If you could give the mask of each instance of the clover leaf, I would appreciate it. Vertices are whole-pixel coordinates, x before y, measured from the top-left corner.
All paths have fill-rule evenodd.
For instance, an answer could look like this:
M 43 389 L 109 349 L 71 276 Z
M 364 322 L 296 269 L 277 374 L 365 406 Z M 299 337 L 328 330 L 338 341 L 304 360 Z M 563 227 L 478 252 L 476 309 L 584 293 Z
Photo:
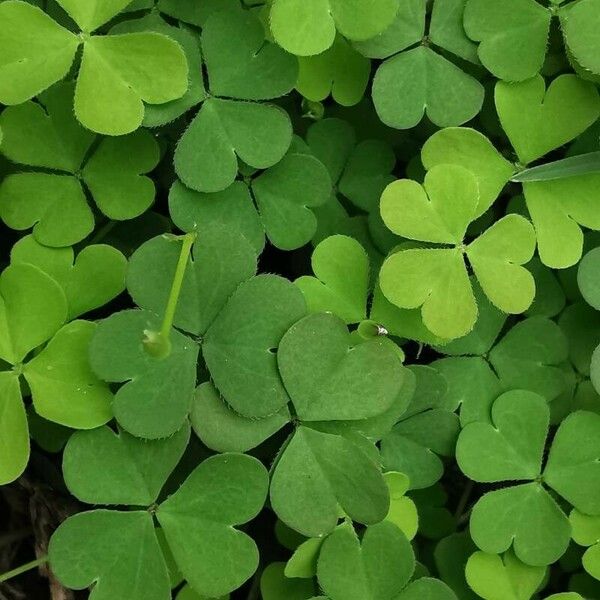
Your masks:
M 8 371 L 1 371 L 0 376 L 0 411 L 3 416 L 0 420 L 0 483 L 4 484 L 16 480 L 26 468 L 30 453 L 28 423 L 27 417 L 21 395 L 18 378 Z
M 599 450 L 594 443 L 582 450 L 579 439 L 595 439 L 600 422 L 599 415 L 579 411 L 571 414 L 560 425 L 553 441 L 545 468 L 541 467 L 549 420 L 549 410 L 543 397 L 521 390 L 515 390 L 501 395 L 492 406 L 492 425 L 484 423 L 471 423 L 462 430 L 457 443 L 457 460 L 461 469 L 473 480 L 482 482 L 527 481 L 531 482 L 490 492 L 481 497 L 472 510 L 470 526 L 473 540 L 484 552 L 495 553 L 506 551 L 514 542 L 514 552 L 521 561 L 533 566 L 544 566 L 558 559 L 566 550 L 570 535 L 569 522 L 557 503 L 541 484 L 544 483 L 576 507 L 598 513 L 597 491 L 600 481 L 596 461 Z
M 467 227 L 475 217 L 479 199 L 476 179 L 466 169 L 451 165 L 438 165 L 428 172 L 423 186 L 411 180 L 400 180 L 387 187 L 382 197 L 381 210 L 384 221 L 391 230 L 401 236 L 425 242 L 448 245 L 450 248 L 418 248 L 398 251 L 386 259 L 380 273 L 380 287 L 389 301 L 402 308 L 421 308 L 424 324 L 434 334 L 447 339 L 457 338 L 469 333 L 477 320 L 477 308 L 465 263 L 467 257 L 484 292 L 496 307 L 507 313 L 520 313 L 528 308 L 534 297 L 534 282 L 530 273 L 521 266 L 531 259 L 535 246 L 535 235 L 529 221 L 517 215 L 509 215 L 500 220 L 467 246 L 463 241 Z M 507 278 L 515 284 L 506 286 Z
M 211 597 L 223 595 L 240 586 L 256 569 L 258 562 L 257 548 L 249 536 L 233 528 L 254 518 L 264 503 L 268 480 L 266 469 L 255 459 L 241 454 L 226 454 L 208 458 L 197 467 L 177 491 L 152 510 L 123 512 L 102 509 L 81 513 L 66 520 L 52 536 L 49 551 L 51 565 L 58 578 L 71 588 L 82 589 L 94 584 L 91 596 L 96 600 L 111 597 L 145 598 L 149 592 L 156 600 L 170 598 L 170 585 L 164 557 L 156 536 L 153 518 L 154 513 L 161 526 L 178 568 L 195 589 Z M 187 437 L 186 429 L 175 438 L 149 443 L 125 437 L 127 446 L 106 429 L 75 438 L 67 459 L 72 467 L 70 480 L 87 500 L 122 500 L 106 489 L 107 478 L 141 476 L 149 487 L 145 491 L 131 484 L 126 495 L 130 503 L 156 495 L 183 450 L 181 443 Z M 112 473 L 99 480 L 82 482 L 75 473 L 76 468 L 90 469 L 99 464 L 110 467 Z M 122 551 L 115 555 L 108 542 L 119 538 Z M 71 548 L 78 548 L 78 556 L 85 556 L 85 561 L 72 561 Z M 94 446 L 105 450 L 99 458 L 93 450 Z M 152 458 L 166 457 L 166 465 Z
M 179 141 L 174 156 L 176 173 L 185 185 L 200 192 L 218 192 L 232 184 L 238 172 L 237 157 L 253 168 L 262 169 L 275 165 L 282 158 L 290 146 L 292 135 L 290 120 L 286 112 L 271 104 L 260 104 L 255 101 L 276 98 L 285 94 L 293 88 L 297 79 L 298 67 L 296 59 L 265 39 L 265 33 L 261 23 L 252 12 L 240 9 L 216 11 L 205 22 L 201 37 L 202 52 L 208 74 L 208 91 L 210 95 Z
M 339 235 L 328 237 L 315 247 L 311 259 L 314 276 L 302 276 L 294 282 L 301 290 L 306 300 L 309 312 L 321 312 L 328 311 L 343 319 L 347 323 L 355 323 L 365 319 L 369 274 L 369 260 L 361 244 L 351 237 Z
M 125 272 L 127 263 L 125 257 L 117 250 L 111 246 L 100 244 L 87 246 L 74 258 L 73 248 L 51 248 L 38 243 L 33 236 L 25 236 L 14 245 L 11 252 L 11 264 L 25 263 L 32 264 L 51 276 L 62 288 L 67 300 L 69 320 L 106 304 L 121 293 L 125 287 Z
M 372 42 L 357 45 L 358 50 L 369 56 L 386 59 L 379 67 L 374 78 L 372 95 L 376 111 L 382 122 L 389 126 L 401 129 L 408 129 L 418 124 L 425 114 L 435 124 L 443 127 L 462 124 L 474 117 L 481 109 L 484 93 L 482 85 L 445 56 L 444 50 L 465 59 L 477 62 L 459 23 L 452 28 L 452 33 L 445 34 L 449 27 L 445 26 L 448 10 L 443 0 L 435 0 L 429 27 L 429 35 L 426 35 L 426 1 L 414 1 L 408 9 L 401 3 L 394 23 Z M 453 94 L 445 93 L 452 88 Z
M 79 27 L 81 34 L 77 35 L 62 27 L 40 9 L 20 0 L 9 0 L 0 6 L 0 16 L 4 25 L 0 34 L 3 76 L 0 80 L 0 101 L 9 105 L 25 102 L 65 77 L 70 69 L 79 46 L 84 46 L 76 87 L 74 106 L 76 118 L 88 129 L 108 135 L 123 135 L 136 130 L 142 122 L 144 114 L 144 103 L 161 104 L 180 98 L 188 88 L 188 68 L 184 52 L 176 42 L 161 34 L 146 32 L 107 36 L 93 35 L 94 31 L 118 14 L 129 3 L 122 0 L 88 3 L 84 6 L 72 0 L 60 0 L 60 4 Z M 13 87 L 14 77 L 20 80 L 19 86 Z
M 271 506 L 281 520 L 289 526 L 305 535 L 317 537 L 333 530 L 340 516 L 340 508 L 353 520 L 366 524 L 374 524 L 384 519 L 389 509 L 389 492 L 380 472 L 380 468 L 364 450 L 350 440 L 340 435 L 323 433 L 307 427 L 298 427 L 276 463 L 272 478 L 270 492 Z
M 384 474 L 384 478 L 390 491 L 390 508 L 385 520 L 395 524 L 405 535 L 407 539 L 412 540 L 418 532 L 419 517 L 415 503 L 411 498 L 405 495 L 411 485 L 409 479 L 405 474 L 391 471 Z
M 341 0 L 313 0 L 306 2 L 295 0 L 275 0 L 271 7 L 269 18 L 272 33 L 277 43 L 291 53 L 303 56 L 308 56 L 320 54 L 332 46 L 336 36 L 336 30 L 350 40 L 365 40 L 378 34 L 391 24 L 399 9 L 396 0 L 371 0 L 359 4 Z
M 113 403 L 114 414 L 120 425 L 131 434 L 153 439 L 169 436 L 180 428 L 188 415 L 196 382 L 196 365 L 199 347 L 189 338 L 177 331 L 172 332 L 172 353 L 163 359 L 152 356 L 145 351 L 143 344 L 145 332 L 158 328 L 158 317 L 151 312 L 138 310 L 126 310 L 113 314 L 99 323 L 89 349 L 90 364 L 96 376 L 107 382 L 124 384 L 116 392 Z
M 469 585 L 480 597 L 486 600 L 529 600 L 543 582 L 546 571 L 544 567 L 528 565 L 522 562 L 510 551 L 501 556 L 477 551 L 470 556 L 466 565 L 466 578 Z
M 270 563 L 264 570 L 261 576 L 260 585 L 261 597 L 265 600 L 308 600 L 313 597 L 315 590 L 315 586 L 312 581 L 308 581 L 304 579 L 290 578 L 284 574 L 285 563 Z
M 467 0 L 464 13 L 464 27 L 467 34 L 471 39 L 479 42 L 478 55 L 483 65 L 497 77 L 509 81 L 523 81 L 534 77 L 542 68 L 546 55 L 552 20 L 556 14 L 560 22 L 565 45 L 576 61 L 585 68 L 598 73 L 600 69 L 600 65 L 594 57 L 598 49 L 597 43 L 589 33 L 595 27 L 598 5 L 596 0 L 588 0 L 559 7 L 560 2 L 551 3 L 550 7 L 545 7 L 532 0 L 511 0 L 501 3 L 490 3 L 480 0 Z
M 3 154 L 15 163 L 41 169 L 9 175 L 0 185 L 0 215 L 7 225 L 20 231 L 32 227 L 34 235 L 40 243 L 51 246 L 68 246 L 80 241 L 94 229 L 94 217 L 86 199 L 86 191 L 91 195 L 100 210 L 110 219 L 127 220 L 142 214 L 153 202 L 155 191 L 153 182 L 144 175 L 155 167 L 159 158 L 158 145 L 150 133 L 140 130 L 125 137 L 102 139 L 98 145 L 94 145 L 96 137 L 77 122 L 72 113 L 71 102 L 73 86 L 61 83 L 42 94 L 42 105 L 31 102 L 8 108 L 2 113 L 0 120 L 5 134 L 2 145 Z

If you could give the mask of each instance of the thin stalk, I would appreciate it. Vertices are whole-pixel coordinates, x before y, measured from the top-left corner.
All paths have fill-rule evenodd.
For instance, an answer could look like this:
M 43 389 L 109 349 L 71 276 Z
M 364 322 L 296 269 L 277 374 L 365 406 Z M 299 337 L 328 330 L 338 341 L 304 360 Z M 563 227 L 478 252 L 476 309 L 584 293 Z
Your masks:
M 464 512 L 472 492 L 474 487 L 473 481 L 469 480 L 465 486 L 462 494 L 459 500 L 454 516 L 455 520 L 459 522 Z
M 0 575 L 0 583 L 4 582 L 20 575 L 26 572 L 34 569 L 40 566 L 48 561 L 48 557 L 46 555 L 35 560 L 20 566 L 12 570 Z
M 160 359 L 166 358 L 171 353 L 171 346 L 170 337 L 179 298 L 182 286 L 188 259 L 197 234 L 194 231 L 177 238 L 183 240 L 180 253 L 160 330 L 156 331 L 145 330 L 144 346 L 147 352 L 154 357 Z
M 188 258 L 197 235 L 194 231 L 183 236 L 183 242 L 173 281 L 164 316 L 160 332 L 162 336 L 166 339 L 170 334 L 185 273 Z

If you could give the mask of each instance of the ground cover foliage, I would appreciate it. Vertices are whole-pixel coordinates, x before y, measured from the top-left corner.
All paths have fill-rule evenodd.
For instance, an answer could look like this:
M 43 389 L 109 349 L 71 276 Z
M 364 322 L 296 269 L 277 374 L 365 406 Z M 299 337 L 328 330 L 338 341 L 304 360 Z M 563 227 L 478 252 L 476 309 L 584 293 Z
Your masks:
M 600 0 L 18 0 L 0 1 L 0 559 L 0 597 L 109 600 L 565 600 L 600 599 L 600 43 Z

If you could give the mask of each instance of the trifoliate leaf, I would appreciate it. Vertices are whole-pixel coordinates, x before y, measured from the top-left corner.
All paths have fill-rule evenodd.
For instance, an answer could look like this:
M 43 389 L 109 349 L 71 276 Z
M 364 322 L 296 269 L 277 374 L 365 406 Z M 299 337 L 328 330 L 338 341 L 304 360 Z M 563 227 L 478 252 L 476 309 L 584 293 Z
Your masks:
M 88 357 L 90 342 L 97 328 L 96 324 L 88 321 L 73 321 L 60 329 L 50 341 L 46 347 L 23 367 L 23 374 L 31 390 L 36 413 L 53 422 L 77 429 L 91 429 L 104 424 L 112 418 L 112 405 L 113 395 L 108 385 L 99 379 L 92 371 Z
M 90 596 L 91 600 L 107 600 L 125 596 L 131 600 L 144 600 L 149 598 L 166 599 L 170 597 L 170 586 L 167 568 L 157 540 L 151 514 L 146 511 L 121 512 L 104 510 L 96 510 L 75 515 L 64 521 L 52 536 L 49 547 L 49 558 L 53 572 L 62 584 L 72 589 L 82 590 L 93 586 Z M 73 560 L 73 551 L 79 559 Z
M 25 2 L 10 0 L 0 5 L 0 20 L 2 24 L 0 37 L 0 102 L 9 105 L 15 105 L 23 103 L 63 78 L 69 70 L 74 59 L 79 43 L 76 35 L 60 26 L 39 8 Z
M 257 446 L 290 422 L 290 415 L 286 406 L 274 414 L 260 419 L 252 419 L 244 417 L 234 412 L 224 401 L 210 382 L 205 382 L 198 387 L 193 402 L 190 417 L 194 431 L 205 445 L 213 450 L 220 452 L 245 452 Z
M 9 265 L 0 275 L 0 354 L 0 358 L 14 365 L 21 363 L 28 353 L 51 338 L 67 319 L 67 302 L 63 291 L 53 279 L 35 266 L 27 264 Z
M 559 366 L 568 359 L 568 342 L 560 328 L 551 320 L 541 317 L 532 317 L 515 325 L 490 352 L 490 362 L 499 378 L 502 386 L 505 390 L 516 389 L 525 389 L 536 393 L 546 398 L 549 403 L 565 391 L 566 385 L 565 373 Z
M 470 529 L 473 539 L 479 548 L 487 553 L 496 554 L 506 551 L 513 543 L 516 556 L 523 562 L 532 566 L 545 566 L 554 562 L 563 555 L 569 543 L 570 527 L 568 520 L 555 501 L 539 483 L 527 483 L 490 492 L 484 495 L 474 506 L 470 521 Z
M 526 565 L 516 558 L 512 552 L 508 552 L 502 556 L 477 551 L 471 555 L 466 565 L 466 576 L 469 586 L 482 598 L 486 600 L 529 600 L 542 583 L 546 572 L 544 567 Z
M 51 248 L 38 243 L 33 236 L 25 236 L 14 245 L 11 252 L 11 264 L 28 263 L 38 267 L 53 278 L 62 288 L 67 299 L 69 318 L 72 319 L 106 304 L 124 290 L 125 282 L 126 259 L 120 252 L 111 246 L 101 244 L 86 246 L 75 258 L 72 248 Z
M 395 599 L 411 578 L 415 567 L 415 558 L 410 544 L 402 532 L 392 523 L 384 522 L 368 527 L 360 542 L 351 525 L 343 525 L 330 534 L 323 544 L 318 562 L 318 582 L 331 600 L 390 600 Z
M 560 425 L 553 441 L 544 473 L 544 481 L 576 508 L 583 513 L 596 515 L 600 513 L 600 415 L 584 411 L 578 411 L 568 416 Z
M 305 579 L 291 578 L 284 573 L 285 563 L 270 563 L 264 570 L 261 576 L 260 583 L 261 597 L 265 600 L 307 600 L 312 599 L 315 591 L 315 586 L 313 582 Z
M 106 382 L 125 383 L 115 394 L 113 408 L 116 419 L 125 430 L 139 437 L 154 439 L 171 435 L 180 429 L 189 412 L 196 382 L 196 369 L 198 346 L 190 339 L 174 329 L 170 333 L 172 352 L 164 359 L 154 358 L 144 348 L 143 341 L 147 331 L 157 331 L 160 327 L 159 318 L 150 312 L 135 310 L 128 310 L 113 314 L 99 323 L 90 345 L 90 364 L 95 374 Z
M 207 459 L 197 467 L 179 489 L 159 506 L 157 516 L 179 569 L 196 591 L 209 597 L 221 596 L 239 587 L 253 574 L 258 565 L 258 550 L 253 540 L 246 534 L 234 528 L 254 518 L 263 507 L 268 489 L 268 472 L 257 459 L 242 454 L 222 454 Z
M 366 307 L 369 278 L 369 258 L 360 243 L 348 236 L 336 235 L 327 238 L 318 244 L 313 251 L 311 262 L 314 276 L 302 276 L 294 282 L 301 289 L 307 303 L 309 312 L 331 312 L 349 324 L 358 322 L 366 318 Z
M 533 77 L 541 70 L 545 57 L 552 13 L 533 0 L 507 0 L 501 3 L 490 3 L 483 0 L 467 0 L 464 15 L 464 27 L 467 34 L 471 39 L 479 42 L 478 55 L 482 63 L 495 76 L 506 81 L 522 81 Z
M 308 154 L 290 152 L 279 162 L 254 179 L 251 184 L 251 189 L 255 198 L 267 236 L 273 245 L 283 250 L 290 250 L 298 248 L 309 242 L 315 234 L 317 227 L 317 220 L 311 208 L 321 206 L 329 200 L 332 189 L 331 179 L 324 165 L 316 158 Z
M 28 462 L 30 451 L 27 415 L 22 400 L 18 377 L 14 372 L 0 372 L 0 413 L 2 417 L 0 421 L 0 484 L 5 485 L 17 479 L 25 469 Z
M 299 418 L 303 421 L 342 420 L 355 420 L 378 416 L 390 408 L 402 388 L 404 375 L 401 363 L 397 355 L 387 344 L 383 344 L 376 338 L 352 347 L 350 335 L 343 321 L 331 314 L 319 313 L 305 317 L 290 328 L 280 342 L 277 357 L 277 362 L 285 387 L 291 398 Z
M 275 0 L 272 5 L 269 18 L 272 33 L 277 43 L 291 53 L 303 56 L 319 54 L 328 49 L 334 42 L 337 30 L 345 37 L 351 40 L 366 40 L 380 33 L 391 24 L 398 10 L 397 0 L 371 0 L 359 3 L 340 0 Z
M 441 127 L 460 125 L 470 120 L 481 110 L 484 94 L 484 90 L 481 84 L 454 64 L 428 47 L 420 46 L 386 60 L 378 69 L 374 79 L 372 95 L 375 108 L 379 117 L 384 124 L 399 129 L 407 129 L 416 126 L 426 114 L 433 123 Z M 455 93 L 450 97 L 446 92 L 451 88 Z
M 290 146 L 292 135 L 290 119 L 285 111 L 273 105 L 209 98 L 204 104 L 182 137 L 176 149 L 174 158 L 176 172 L 184 184 L 193 189 L 204 192 L 214 192 L 223 190 L 233 183 L 238 169 L 237 157 L 252 167 L 263 169 L 271 166 L 280 161 Z
M 544 78 L 539 75 L 527 81 L 515 85 L 499 81 L 495 88 L 495 103 L 502 126 L 522 163 L 527 164 L 574 139 L 596 121 L 600 115 L 600 97 L 594 85 L 571 74 L 557 76 L 546 89 Z M 573 110 L 573 106 L 577 106 L 577 110 Z
M 307 536 L 320 536 L 333 530 L 340 515 L 340 508 L 354 520 L 364 524 L 373 524 L 383 520 L 389 509 L 389 492 L 377 464 L 355 444 L 342 436 L 323 433 L 304 427 L 299 427 L 285 448 L 276 465 L 272 478 L 270 496 L 272 508 L 281 520 L 294 529 Z
M 187 423 L 171 437 L 159 440 L 144 440 L 132 436 L 123 431 L 115 433 L 107 426 L 88 431 L 75 433 L 69 440 L 65 449 L 63 459 L 63 471 L 66 485 L 71 493 L 81 501 L 89 504 L 130 505 L 148 506 L 155 502 L 167 478 L 180 460 L 189 440 L 190 429 Z
M 482 482 L 493 482 L 511 480 L 532 480 L 540 475 L 543 451 L 549 424 L 549 412 L 545 399 L 536 394 L 522 390 L 514 390 L 502 394 L 493 404 L 491 417 L 492 423 L 474 422 L 466 425 L 459 436 L 456 451 L 457 461 L 462 471 L 471 479 Z
M 216 96 L 247 100 L 262 100 L 276 98 L 289 92 L 295 85 L 298 75 L 298 66 L 297 59 L 269 41 L 265 41 L 265 32 L 259 19 L 250 11 L 240 9 L 215 11 L 207 20 L 203 27 L 201 39 L 204 60 L 208 71 L 210 93 Z
M 245 238 L 236 232 L 230 232 L 221 225 L 205 230 L 199 235 L 192 249 L 192 257 L 188 260 L 173 322 L 175 326 L 195 335 L 204 334 L 239 284 L 253 276 L 256 270 L 256 254 Z M 130 258 L 127 279 L 128 290 L 137 305 L 159 315 L 164 315 L 171 290 L 171 286 L 181 252 L 181 240 L 167 236 L 158 236 L 141 245 Z
M 484 135 L 474 129 L 464 128 L 446 128 L 432 135 L 425 143 L 421 152 L 421 158 L 426 169 L 430 170 L 437 165 L 450 164 L 461 166 L 470 170 L 477 180 L 479 191 L 479 202 L 474 216 L 479 217 L 491 206 L 514 172 L 514 166 L 501 155 Z
M 337 103 L 343 106 L 352 106 L 358 103 L 363 97 L 370 75 L 370 60 L 359 54 L 342 36 L 337 36 L 332 46 L 324 52 L 315 56 L 299 57 L 299 75 L 295 86 L 298 92 L 307 99 L 315 102 L 325 100 L 330 94 Z
M 289 396 L 282 383 L 278 370 L 275 350 L 286 331 L 306 313 L 306 306 L 301 291 L 291 283 L 275 275 L 260 275 L 241 284 L 225 305 L 206 333 L 202 346 L 203 355 L 215 386 L 226 401 L 235 411 L 244 416 L 257 418 L 272 415 L 289 402 Z

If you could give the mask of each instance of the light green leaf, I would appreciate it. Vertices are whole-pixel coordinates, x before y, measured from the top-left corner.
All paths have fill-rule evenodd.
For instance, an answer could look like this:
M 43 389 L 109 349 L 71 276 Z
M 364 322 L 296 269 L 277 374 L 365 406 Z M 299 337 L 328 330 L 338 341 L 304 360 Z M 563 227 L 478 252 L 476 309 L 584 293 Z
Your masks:
M 83 590 L 91 586 L 90 600 L 112 600 L 123 596 L 130 600 L 165 599 L 170 598 L 170 587 L 168 571 L 156 537 L 151 513 L 144 511 L 121 512 L 104 510 L 95 510 L 74 515 L 62 523 L 52 536 L 49 547 L 49 559 L 53 572 L 62 584 L 72 589 Z M 73 556 L 78 556 L 79 560 L 73 560 Z
M 465 426 L 459 436 L 456 451 L 457 461 L 462 471 L 472 480 L 482 482 L 533 480 L 541 474 L 542 457 L 549 424 L 549 410 L 544 398 L 536 394 L 522 390 L 514 390 L 502 394 L 493 404 L 491 417 L 492 423 L 474 422 Z
M 132 0 L 92 0 L 82 3 L 77 0 L 57 0 L 62 7 L 84 32 L 91 32 L 107 22 L 114 17 L 126 7 Z
M 315 586 L 312 581 L 308 581 L 303 579 L 290 578 L 284 573 L 285 563 L 280 562 L 276 563 L 272 563 L 265 568 L 261 576 L 260 583 L 261 596 L 263 600 L 308 600 L 313 597 Z
M 197 467 L 179 489 L 157 508 L 157 518 L 162 527 L 176 562 L 182 573 L 195 590 L 209 597 L 216 597 L 226 594 L 242 585 L 255 571 L 258 565 L 258 550 L 253 540 L 246 534 L 234 528 L 253 519 L 263 507 L 268 489 L 268 473 L 264 466 L 255 458 L 239 454 L 223 454 L 208 458 Z
M 479 283 L 485 294 L 495 306 L 504 312 L 512 314 L 519 314 L 529 308 L 535 296 L 535 282 L 530 272 L 521 266 L 529 262 L 533 256 L 536 243 L 535 232 L 529 221 L 519 215 L 511 214 L 497 221 L 467 247 L 466 254 Z
M 323 433 L 304 427 L 299 427 L 277 462 L 272 478 L 270 494 L 271 504 L 278 517 L 289 526 L 307 536 L 319 536 L 333 531 L 340 515 L 340 508 L 354 520 L 364 524 L 373 524 L 383 520 L 389 509 L 389 493 L 378 466 L 355 444 L 342 436 Z
M 411 485 L 409 479 L 405 474 L 391 471 L 384 474 L 384 478 L 388 487 L 390 495 L 390 508 L 385 520 L 395 524 L 404 534 L 408 540 L 412 540 L 418 531 L 419 517 L 416 506 L 413 500 L 405 495 Z
M 430 121 L 441 127 L 461 125 L 474 117 L 480 111 L 485 93 L 481 84 L 454 64 L 428 47 L 419 46 L 386 60 L 378 69 L 373 82 L 372 96 L 375 108 L 379 117 L 384 124 L 399 129 L 408 129 L 417 125 L 426 113 Z M 448 90 L 452 90 L 452 95 L 448 94 Z
M 361 244 L 351 237 L 338 235 L 327 238 L 318 244 L 313 251 L 311 262 L 315 276 L 302 276 L 294 282 L 301 290 L 305 298 L 309 312 L 331 312 L 349 324 L 358 322 L 366 318 L 366 308 L 369 278 L 369 259 Z
M 539 75 L 527 81 L 516 84 L 511 84 L 500 81 L 495 85 L 495 102 L 500 121 L 521 162 L 525 165 L 574 139 L 596 121 L 600 115 L 600 97 L 594 85 L 581 79 L 572 74 L 565 74 L 554 79 L 547 89 L 543 77 Z M 577 105 L 577 110 L 572 109 Z
M 600 24 L 600 7 L 597 0 L 583 0 L 579 2 L 566 5 L 560 12 L 560 21 L 568 51 L 572 53 L 579 64 L 585 69 L 600 74 L 600 62 L 598 58 L 598 52 L 599 48 L 596 33 Z
M 202 344 L 203 355 L 215 386 L 233 410 L 244 416 L 258 418 L 271 415 L 279 410 L 289 402 L 289 397 L 278 374 L 275 350 L 288 328 L 305 314 L 306 306 L 301 291 L 291 283 L 275 275 L 260 275 L 241 284 L 230 298 L 207 331 Z M 252 314 L 252 319 L 248 321 L 247 314 Z
M 205 382 L 198 387 L 192 405 L 190 417 L 194 431 L 206 446 L 218 452 L 245 452 L 259 445 L 291 421 L 287 406 L 272 415 L 259 419 L 252 419 L 244 417 L 234 412 L 224 401 L 210 382 Z
M 402 366 L 397 354 L 386 344 L 375 338 L 352 347 L 350 335 L 343 321 L 329 313 L 318 313 L 307 316 L 293 325 L 282 338 L 277 355 L 277 362 L 285 387 L 291 398 L 299 418 L 304 421 L 339 420 L 358 420 L 380 415 L 390 408 L 402 388 L 404 377 Z
M 415 566 L 415 558 L 410 544 L 402 532 L 392 523 L 384 522 L 368 527 L 361 542 L 350 524 L 343 525 L 330 534 L 323 544 L 318 562 L 318 580 L 321 587 L 331 600 L 393 600 L 406 585 L 412 576 Z
M 453 164 L 469 169 L 476 178 L 479 188 L 479 203 L 474 216 L 479 217 L 492 205 L 516 169 L 498 152 L 488 138 L 476 130 L 467 128 L 447 128 L 437 132 L 428 139 L 423 146 L 421 153 L 422 162 L 426 169 L 430 170 L 437 165 L 446 164 Z
M 2 417 L 0 421 L 0 485 L 5 485 L 17 479 L 22 473 L 27 465 L 30 453 L 28 423 L 19 385 L 18 376 L 12 372 L 0 372 L 0 413 Z
M 31 390 L 35 409 L 39 415 L 55 423 L 78 429 L 92 429 L 109 421 L 113 416 L 111 407 L 113 396 L 108 385 L 100 380 L 92 371 L 89 363 L 88 354 L 89 345 L 96 328 L 96 324 L 88 321 L 74 321 L 60 328 L 45 348 L 24 366 L 23 373 Z
M 587 514 L 600 514 L 600 414 L 584 411 L 578 411 L 569 415 L 560 425 L 553 441 L 544 473 L 544 481 L 578 510 Z
M 90 344 L 90 362 L 93 372 L 104 381 L 123 384 L 114 395 L 113 408 L 116 419 L 124 429 L 136 436 L 153 439 L 169 436 L 180 429 L 188 414 L 195 388 L 198 347 L 193 341 L 176 330 L 172 330 L 170 336 L 172 347 L 171 353 L 164 359 L 155 358 L 145 351 L 143 342 L 146 331 L 158 331 L 161 322 L 153 313 L 137 310 L 128 310 L 116 313 L 100 322 Z
M 470 62 L 478 64 L 477 45 L 467 37 L 464 27 L 464 14 L 467 0 L 434 0 L 429 29 L 429 39 L 435 44 Z
M 478 55 L 482 63 L 494 76 L 507 81 L 522 81 L 534 77 L 541 69 L 545 58 L 552 13 L 534 0 L 505 0 L 500 3 L 486 2 L 486 0 L 467 0 L 464 15 L 464 27 L 467 34 L 471 39 L 479 42 Z
M 325 538 L 319 537 L 315 538 L 309 538 L 303 542 L 295 549 L 293 554 L 285 565 L 284 573 L 286 577 L 295 578 L 311 578 L 316 577 L 318 556 Z
M 21 363 L 28 353 L 51 338 L 67 319 L 67 303 L 64 293 L 56 282 L 35 266 L 26 264 L 9 265 L 0 276 L 0 358 L 14 365 Z
M 496 554 L 506 551 L 514 544 L 514 552 L 521 561 L 532 566 L 546 566 L 558 560 L 566 551 L 570 537 L 570 526 L 567 518 L 552 497 L 537 483 L 527 483 L 490 492 L 484 495 L 473 508 L 470 521 L 470 531 L 474 541 L 480 549 L 487 553 Z
M 0 5 L 0 20 L 2 26 L 0 33 L 0 102 L 9 105 L 21 104 L 35 96 L 66 76 L 73 62 L 79 43 L 77 36 L 59 25 L 40 9 L 28 3 L 17 0 L 7 0 Z
M 88 431 L 76 432 L 69 440 L 64 451 L 62 467 L 66 485 L 71 493 L 81 501 L 89 504 L 130 505 L 148 506 L 155 502 L 168 477 L 179 461 L 189 441 L 190 428 L 187 423 L 171 437 L 159 440 L 144 440 L 132 436 L 123 431 L 115 433 L 107 426 Z
M 391 303 L 401 308 L 421 308 L 423 323 L 434 334 L 444 339 L 451 339 L 463 336 L 471 331 L 477 319 L 477 308 L 461 250 L 453 249 L 419 249 L 399 251 L 386 259 L 380 272 L 380 284 L 382 292 Z
M 546 571 L 544 567 L 526 565 L 515 557 L 510 551 L 502 556 L 477 551 L 471 555 L 466 565 L 466 576 L 469 586 L 482 598 L 486 600 L 529 600 L 543 582 Z
M 185 55 L 179 44 L 164 35 L 150 32 L 138 32 L 129 34 L 91 37 L 85 41 L 81 66 L 76 86 L 74 108 L 77 119 L 87 128 L 106 135 L 121 135 L 133 132 L 141 125 L 144 117 L 144 102 L 151 104 L 161 104 L 180 98 L 188 90 L 188 68 Z M 100 80 L 103 86 L 97 85 Z
M 237 157 L 252 167 L 263 169 L 272 166 L 280 161 L 289 148 L 292 137 L 292 130 L 290 120 L 286 112 L 273 105 L 210 98 L 206 100 L 177 145 L 174 158 L 176 172 L 185 185 L 198 191 L 207 192 L 214 192 L 223 190 L 233 183 L 238 171 Z
M 437 579 L 426 577 L 420 577 L 409 584 L 397 598 L 397 600 L 458 600 L 453 591 L 443 582 Z
M 67 299 L 69 318 L 71 319 L 104 305 L 121 293 L 125 287 L 125 273 L 127 262 L 124 256 L 117 250 L 111 246 L 101 244 L 86 246 L 75 258 L 72 248 L 51 248 L 38 243 L 33 236 L 25 236 L 14 245 L 11 252 L 11 264 L 27 263 L 36 266 L 52 277 L 62 288 Z
M 354 0 L 275 0 L 272 5 L 269 19 L 272 33 L 277 43 L 290 52 L 302 56 L 308 56 L 321 53 L 329 48 L 334 42 L 337 29 L 342 35 L 351 40 L 366 40 L 380 33 L 391 24 L 398 10 L 397 0 L 370 0 L 358 2 Z

